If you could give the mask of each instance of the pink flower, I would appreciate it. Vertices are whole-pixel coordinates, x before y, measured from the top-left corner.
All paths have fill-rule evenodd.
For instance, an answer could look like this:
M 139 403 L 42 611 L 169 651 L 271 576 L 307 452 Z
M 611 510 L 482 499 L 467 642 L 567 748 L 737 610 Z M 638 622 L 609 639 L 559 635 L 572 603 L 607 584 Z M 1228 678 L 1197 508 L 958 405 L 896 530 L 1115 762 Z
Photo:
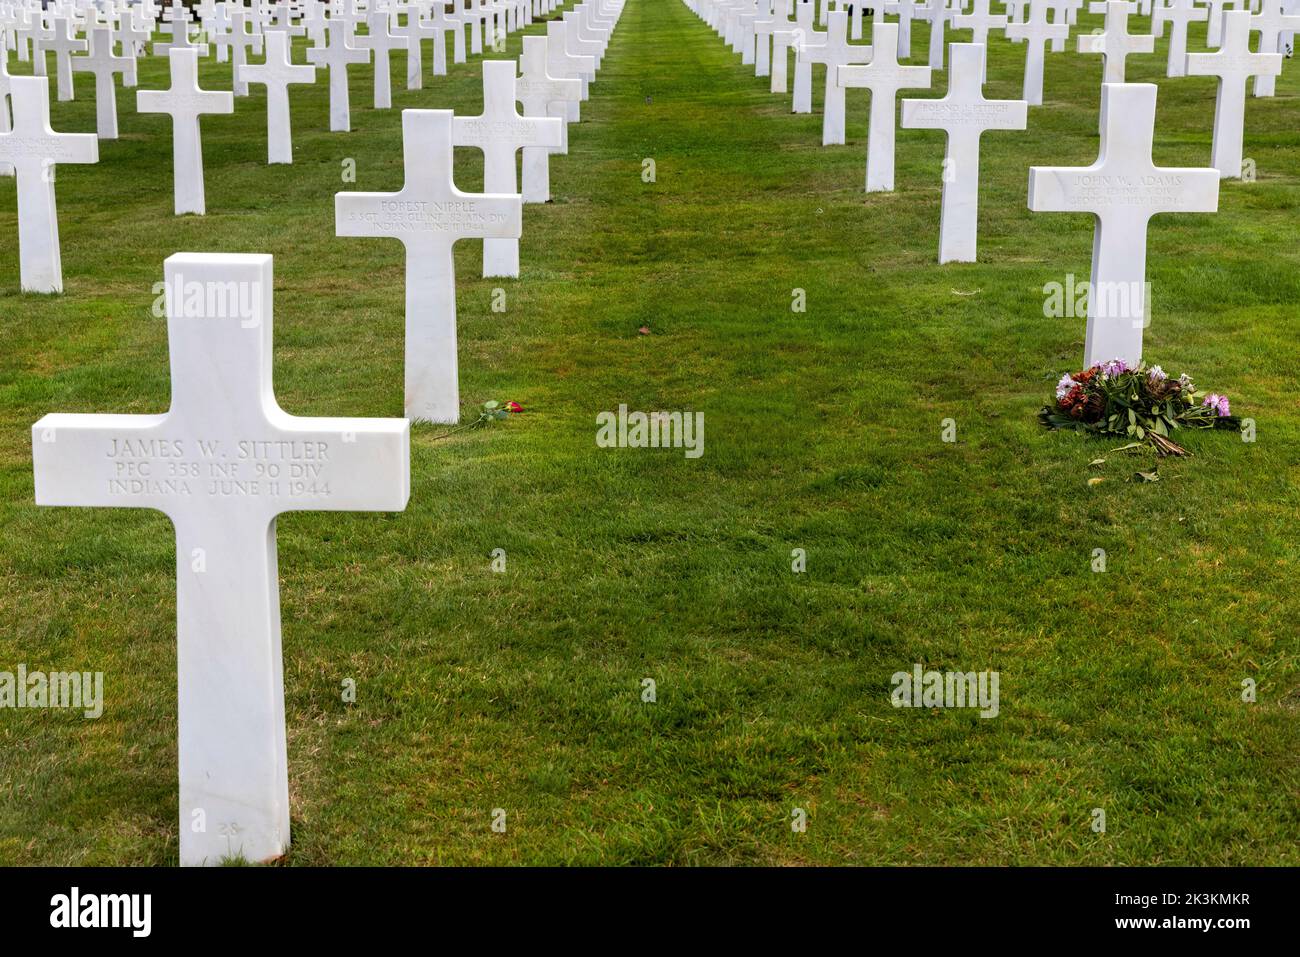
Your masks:
M 1213 406 L 1218 417 L 1226 417 L 1230 415 L 1230 404 L 1227 395 L 1210 394 L 1203 401 L 1203 406 Z
M 523 407 L 518 403 L 514 401 L 510 401 L 506 403 L 507 412 L 518 413 L 523 411 Z

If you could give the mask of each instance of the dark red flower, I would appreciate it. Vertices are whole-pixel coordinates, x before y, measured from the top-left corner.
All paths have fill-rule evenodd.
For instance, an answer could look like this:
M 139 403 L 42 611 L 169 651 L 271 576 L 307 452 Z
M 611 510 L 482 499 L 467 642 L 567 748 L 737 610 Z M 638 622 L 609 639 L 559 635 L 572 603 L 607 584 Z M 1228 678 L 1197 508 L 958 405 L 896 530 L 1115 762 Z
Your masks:
M 1074 385 L 1059 401 L 1059 405 L 1064 411 L 1069 412 L 1082 404 L 1085 400 L 1085 393 L 1083 388 L 1078 385 Z
M 510 401 L 506 403 L 507 412 L 518 413 L 523 411 L 523 407 L 518 403 L 514 401 Z

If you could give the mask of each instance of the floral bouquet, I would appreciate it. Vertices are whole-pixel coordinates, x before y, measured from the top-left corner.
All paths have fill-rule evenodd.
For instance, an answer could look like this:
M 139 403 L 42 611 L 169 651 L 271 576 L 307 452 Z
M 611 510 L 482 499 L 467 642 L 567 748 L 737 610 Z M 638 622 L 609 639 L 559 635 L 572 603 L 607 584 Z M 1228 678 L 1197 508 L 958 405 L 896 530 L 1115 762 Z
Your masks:
M 1172 379 L 1158 366 L 1147 367 L 1145 362 L 1132 369 L 1122 360 L 1115 359 L 1074 374 L 1065 374 L 1057 384 L 1055 403 L 1039 411 L 1039 421 L 1053 429 L 1069 429 L 1103 435 L 1130 437 L 1149 442 L 1163 455 L 1185 455 L 1187 451 L 1170 439 L 1170 434 L 1179 428 L 1220 429 L 1240 430 L 1240 420 L 1231 414 L 1228 396 L 1199 391 L 1187 374 Z

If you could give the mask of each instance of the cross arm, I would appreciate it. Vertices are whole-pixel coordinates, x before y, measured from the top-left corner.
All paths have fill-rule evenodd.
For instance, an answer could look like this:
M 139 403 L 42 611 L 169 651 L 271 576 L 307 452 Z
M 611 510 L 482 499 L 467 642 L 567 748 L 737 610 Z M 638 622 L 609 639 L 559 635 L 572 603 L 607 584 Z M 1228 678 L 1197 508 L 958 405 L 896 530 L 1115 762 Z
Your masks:
M 581 81 L 577 79 L 553 79 L 548 76 L 543 79 L 530 78 L 526 76 L 518 80 L 516 86 L 516 98 L 518 102 L 526 104 L 535 101 L 577 101 L 581 99 Z
M 167 101 L 169 91 L 163 90 L 137 90 L 137 112 L 144 113 L 161 113 L 168 112 Z
M 1030 167 L 1029 174 L 1028 205 L 1030 210 L 1036 212 L 1097 212 L 1089 206 L 1082 205 L 1076 197 L 1077 187 L 1071 187 L 1071 180 L 1084 178 L 1100 169 L 1098 163 L 1090 167 Z
M 509 144 L 516 150 L 526 146 L 547 147 L 560 147 L 563 141 L 562 120 L 557 118 L 537 117 L 519 117 L 501 120 L 479 116 L 458 117 L 453 120 L 453 145 L 458 146 L 469 146 L 484 147 L 496 131 L 511 133 Z M 515 100 L 519 96 L 516 89 Z
M 165 511 L 165 499 L 149 492 L 157 487 L 153 483 L 168 480 L 168 475 L 155 475 L 151 462 L 141 467 L 134 454 L 136 447 L 175 453 L 181 450 L 159 436 L 167 415 L 60 414 L 48 414 L 32 426 L 32 446 L 36 505 L 48 506 L 152 507 Z
M 57 144 L 51 155 L 51 161 L 54 165 L 67 163 L 88 164 L 98 162 L 98 137 L 95 133 L 79 134 L 54 134 Z
M 289 485 L 281 511 L 400 511 L 406 508 L 410 493 L 409 440 L 410 422 L 403 418 L 352 418 L 294 417 L 277 408 L 268 417 L 280 441 L 297 450 L 312 450 L 312 459 L 295 461 L 296 477 L 292 468 L 282 481 Z
M 451 244 L 462 238 L 519 238 L 522 234 L 522 198 L 516 194 L 467 194 L 453 188 L 445 197 L 433 199 L 416 199 L 413 194 L 348 192 L 336 194 L 336 235 L 342 237 L 386 237 L 400 240 L 411 250 L 427 250 L 430 244 Z

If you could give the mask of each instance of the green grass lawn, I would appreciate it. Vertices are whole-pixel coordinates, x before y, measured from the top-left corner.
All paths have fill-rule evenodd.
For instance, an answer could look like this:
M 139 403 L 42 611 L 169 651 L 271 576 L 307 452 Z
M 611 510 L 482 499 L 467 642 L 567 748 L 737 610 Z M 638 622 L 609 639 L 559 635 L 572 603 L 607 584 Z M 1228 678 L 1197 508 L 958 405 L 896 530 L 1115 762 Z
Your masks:
M 1031 109 L 1028 133 L 988 133 L 983 142 L 979 265 L 937 266 L 942 133 L 899 130 L 896 193 L 863 193 L 867 92 L 848 91 L 848 146 L 820 147 L 821 114 L 798 116 L 678 0 L 629 0 L 566 156 L 552 161 L 553 205 L 525 207 L 521 280 L 480 280 L 481 243 L 458 247 L 461 396 L 466 415 L 490 398 L 525 406 L 507 422 L 441 439 L 442 426 L 413 429 L 411 503 L 404 514 L 291 514 L 278 522 L 293 841 L 289 864 L 1300 864 L 1297 479 L 1300 405 L 1294 383 L 1300 295 L 1300 64 L 1288 62 L 1275 99 L 1248 102 L 1246 147 L 1259 181 L 1223 184 L 1219 214 L 1158 217 L 1149 234 L 1154 310 L 1145 357 L 1230 395 L 1234 412 L 1257 420 L 1256 443 L 1226 432 L 1190 435 L 1191 458 L 1160 462 L 1158 484 L 1127 481 L 1154 456 L 1039 427 L 1034 414 L 1083 354 L 1084 321 L 1043 318 L 1044 283 L 1089 275 L 1092 217 L 1027 212 L 1027 167 L 1090 164 L 1096 156 L 1101 58 L 1068 52 L 1047 58 L 1044 106 Z M 19 295 L 14 180 L 0 181 L 0 669 L 104 671 L 107 707 L 98 721 L 58 711 L 0 711 L 0 864 L 174 864 L 177 858 L 174 538 L 167 519 L 151 511 L 34 507 L 29 426 L 46 412 L 163 412 L 169 403 L 166 325 L 150 313 L 164 258 L 177 251 L 263 252 L 275 255 L 275 382 L 280 405 L 297 415 L 396 416 L 402 411 L 403 251 L 398 242 L 334 237 L 334 192 L 401 188 L 400 107 L 481 109 L 478 57 L 408 93 L 395 56 L 393 111 L 372 111 L 368 69 L 352 71 L 353 133 L 329 134 L 326 80 L 292 90 L 295 165 L 266 166 L 264 88 L 204 123 L 208 216 L 173 218 L 169 118 L 135 113 L 133 91 L 119 91 L 121 140 L 101 144 L 99 165 L 58 169 L 65 296 Z M 1129 58 L 1129 80 L 1160 82 L 1156 163 L 1207 166 L 1215 90 L 1211 78 L 1165 79 L 1164 40 L 1155 55 Z M 914 666 L 1001 673 L 1000 715 L 891 707 L 889 677 Z M 704 411 L 705 454 L 596 447 L 595 414 L 618 408 Z M 1019 97 L 1025 47 L 994 41 L 987 96 Z M 57 130 L 94 130 L 93 78 L 78 73 L 76 102 L 53 106 Z M 458 185 L 479 189 L 481 158 L 458 150 Z M 141 61 L 140 89 L 165 87 L 165 60 Z M 205 86 L 229 89 L 229 65 L 202 63 Z M 925 62 L 926 26 L 917 25 L 914 62 Z M 791 830 L 792 809 L 808 811 L 806 833 Z M 491 830 L 493 808 L 507 810 L 506 833 Z M 1090 571 L 1095 548 L 1107 551 L 1107 572 Z M 657 702 L 641 701 L 644 677 L 657 682 Z M 794 548 L 806 550 L 807 572 L 791 572 Z M 792 312 L 792 290 L 806 290 L 807 312 Z M 340 700 L 346 678 L 357 682 L 356 704 Z

